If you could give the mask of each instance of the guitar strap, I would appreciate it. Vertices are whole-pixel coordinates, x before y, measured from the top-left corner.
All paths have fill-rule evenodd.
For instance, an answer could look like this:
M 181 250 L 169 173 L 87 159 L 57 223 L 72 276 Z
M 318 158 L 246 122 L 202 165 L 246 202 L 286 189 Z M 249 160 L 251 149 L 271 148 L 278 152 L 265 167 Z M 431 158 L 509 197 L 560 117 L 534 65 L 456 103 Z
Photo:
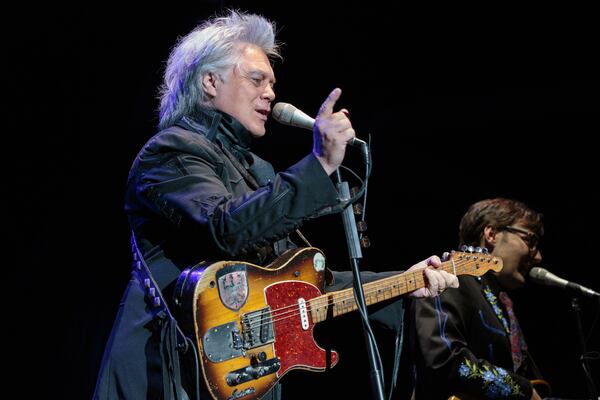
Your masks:
M 131 239 L 131 244 L 133 259 L 133 273 L 143 285 L 145 292 L 145 296 L 154 318 L 158 321 L 160 327 L 161 345 L 160 352 L 163 365 L 163 391 L 166 399 L 189 400 L 188 396 L 182 387 L 179 354 L 185 354 L 191 346 L 195 353 L 195 348 L 192 341 L 185 336 L 179 327 L 168 306 L 162 293 L 142 255 L 137 245 L 134 232 L 132 230 Z M 196 398 L 200 398 L 197 393 Z M 198 393 L 198 387 L 195 392 Z

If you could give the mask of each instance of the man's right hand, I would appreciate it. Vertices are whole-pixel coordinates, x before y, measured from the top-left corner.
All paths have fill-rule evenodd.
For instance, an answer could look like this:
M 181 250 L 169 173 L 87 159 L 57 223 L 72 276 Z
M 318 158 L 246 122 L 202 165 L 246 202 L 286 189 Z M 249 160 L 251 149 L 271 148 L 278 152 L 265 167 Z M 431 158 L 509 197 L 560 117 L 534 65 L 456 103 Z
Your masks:
M 341 89 L 335 88 L 329 95 L 322 105 L 317 115 L 313 129 L 313 153 L 317 158 L 329 176 L 341 165 L 344 158 L 347 143 L 355 137 L 355 132 L 348 117 L 348 111 L 344 109 L 337 112 L 333 112 L 334 105 L 341 96 Z

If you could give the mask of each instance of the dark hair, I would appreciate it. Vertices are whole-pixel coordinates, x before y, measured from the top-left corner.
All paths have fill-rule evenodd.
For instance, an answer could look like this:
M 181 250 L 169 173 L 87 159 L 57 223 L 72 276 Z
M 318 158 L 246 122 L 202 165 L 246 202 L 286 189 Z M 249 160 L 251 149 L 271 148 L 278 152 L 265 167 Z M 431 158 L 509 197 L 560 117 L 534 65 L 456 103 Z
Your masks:
M 542 214 L 535 211 L 530 208 L 525 204 L 516 200 L 501 198 L 493 198 L 480 201 L 471 205 L 463 216 L 460 223 L 459 230 L 459 244 L 476 246 L 480 243 L 485 227 L 490 226 L 497 229 L 502 227 L 520 223 L 540 237 L 543 235 L 544 231 L 542 220 Z

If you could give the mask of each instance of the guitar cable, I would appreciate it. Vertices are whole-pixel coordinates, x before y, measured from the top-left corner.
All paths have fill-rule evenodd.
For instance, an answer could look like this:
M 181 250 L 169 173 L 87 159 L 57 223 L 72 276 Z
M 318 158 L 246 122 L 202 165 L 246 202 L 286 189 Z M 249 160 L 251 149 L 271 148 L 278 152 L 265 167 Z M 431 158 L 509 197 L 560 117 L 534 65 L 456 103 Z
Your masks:
M 361 197 L 363 197 L 363 204 L 361 212 L 361 221 L 364 222 L 366 213 L 366 204 L 368 189 L 368 184 L 372 169 L 372 159 L 370 150 L 371 144 L 371 136 L 369 133 L 369 139 L 364 152 L 365 170 L 364 180 L 360 178 L 358 174 L 348 167 L 341 165 L 340 167 L 349 172 L 361 183 L 361 186 L 354 196 L 352 196 L 342 208 L 342 210 L 356 202 Z M 370 341 L 373 345 L 379 371 L 381 371 L 381 386 L 385 392 L 385 377 L 383 373 L 383 365 L 380 353 L 374 333 L 368 320 L 368 315 L 366 310 L 362 308 L 362 304 L 358 300 L 355 295 L 355 300 L 363 325 L 367 328 L 366 331 Z M 393 385 L 390 389 L 388 398 L 390 399 L 393 391 Z M 394 368 L 394 372 L 398 369 L 395 361 Z M 364 235 L 360 232 L 359 240 Z
M 378 365 L 379 370 L 383 372 L 383 366 L 379 350 L 376 339 L 369 322 L 368 321 L 368 316 L 365 311 L 361 307 L 361 305 L 355 295 L 355 302 L 357 306 L 358 311 L 364 326 L 366 326 L 366 330 L 372 343 L 374 348 L 374 352 L 376 356 L 376 361 Z M 381 384 L 384 389 L 385 387 L 385 379 L 383 373 L 381 375 Z
M 198 355 L 198 351 L 195 344 L 193 340 L 186 336 L 185 338 L 187 343 L 188 343 L 188 347 L 190 345 L 193 350 L 192 352 L 194 357 L 195 377 L 194 381 L 196 400 L 200 400 L 200 380 L 199 371 L 200 369 Z
M 348 207 L 355 203 L 357 200 L 365 194 L 368 185 L 368 181 L 371 173 L 371 166 L 372 164 L 370 152 L 369 150 L 365 160 L 365 176 L 364 180 L 359 179 L 361 182 L 361 186 L 354 196 L 347 200 L 343 201 L 336 205 L 331 207 L 327 207 L 321 210 L 316 212 L 310 219 L 314 219 L 318 218 L 322 216 L 334 214 L 342 212 Z M 347 167 L 340 165 L 340 167 L 349 171 L 355 176 L 357 176 L 357 174 Z

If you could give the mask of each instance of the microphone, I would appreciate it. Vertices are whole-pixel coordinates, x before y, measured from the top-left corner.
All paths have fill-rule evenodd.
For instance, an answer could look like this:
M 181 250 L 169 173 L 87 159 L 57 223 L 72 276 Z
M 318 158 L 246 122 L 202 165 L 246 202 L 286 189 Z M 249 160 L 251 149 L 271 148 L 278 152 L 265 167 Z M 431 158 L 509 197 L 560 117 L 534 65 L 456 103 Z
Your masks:
M 315 119 L 311 117 L 291 104 L 280 102 L 275 104 L 272 111 L 273 118 L 277 121 L 282 124 L 296 127 L 310 130 L 312 131 L 315 121 Z M 360 139 L 354 138 L 347 143 L 353 147 L 366 148 L 368 143 Z
M 534 282 L 545 285 L 552 286 L 556 286 L 565 289 L 569 289 L 573 290 L 590 297 L 600 297 L 600 293 L 594 291 L 590 289 L 580 285 L 576 283 L 571 282 L 559 277 L 554 274 L 543 268 L 538 267 L 534 267 L 529 271 L 529 276 Z

